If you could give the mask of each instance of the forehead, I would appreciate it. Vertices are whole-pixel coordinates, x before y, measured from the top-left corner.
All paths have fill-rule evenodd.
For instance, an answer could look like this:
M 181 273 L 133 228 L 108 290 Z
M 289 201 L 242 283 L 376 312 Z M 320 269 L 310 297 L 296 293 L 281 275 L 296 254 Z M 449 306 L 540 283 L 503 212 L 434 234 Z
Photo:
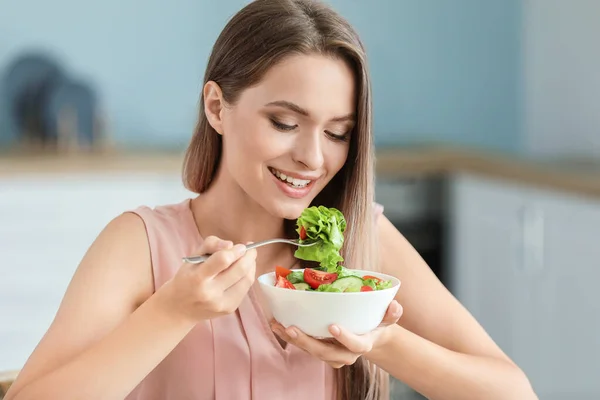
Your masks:
M 286 58 L 269 69 L 261 81 L 256 85 L 246 90 L 240 98 L 240 102 L 249 102 L 260 107 L 270 102 L 282 100 L 294 103 L 309 111 L 310 115 L 319 118 L 331 118 L 331 116 L 345 115 L 354 112 L 356 90 L 353 72 L 344 60 L 324 55 L 312 54 L 310 55 L 294 55 Z

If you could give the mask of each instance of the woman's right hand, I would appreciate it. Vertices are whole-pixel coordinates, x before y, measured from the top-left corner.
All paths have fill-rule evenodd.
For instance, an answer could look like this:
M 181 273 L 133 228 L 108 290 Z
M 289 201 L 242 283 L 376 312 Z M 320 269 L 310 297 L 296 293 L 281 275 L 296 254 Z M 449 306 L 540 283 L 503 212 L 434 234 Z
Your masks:
M 183 318 L 196 322 L 232 313 L 236 310 L 248 292 L 255 280 L 256 262 L 257 253 L 255 249 L 247 250 L 245 245 L 239 244 L 234 246 L 232 242 L 219 239 L 213 235 L 206 238 L 196 254 L 212 254 L 203 264 L 194 264 L 184 263 L 173 277 L 160 288 L 157 292 L 171 313 L 180 314 Z

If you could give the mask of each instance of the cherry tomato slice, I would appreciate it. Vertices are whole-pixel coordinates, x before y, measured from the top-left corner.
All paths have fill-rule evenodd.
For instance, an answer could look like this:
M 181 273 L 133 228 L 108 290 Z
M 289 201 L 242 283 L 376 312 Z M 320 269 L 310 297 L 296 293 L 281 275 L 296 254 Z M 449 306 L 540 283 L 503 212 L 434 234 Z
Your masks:
M 276 287 L 289 289 L 296 290 L 295 286 L 288 280 L 284 277 L 283 276 L 279 276 L 277 279 L 276 283 Z
M 306 268 L 304 271 L 304 280 L 311 288 L 316 289 L 323 284 L 329 284 L 333 282 L 337 279 L 337 273 L 329 273 L 322 271 Z
M 303 225 L 300 229 L 300 238 L 301 240 L 305 240 L 307 238 L 307 234 L 305 229 Z
M 364 277 L 363 275 L 363 279 L 367 280 L 368 279 L 372 279 L 378 282 L 382 281 L 381 280 L 381 279 L 374 276 L 369 275 L 365 275 Z
M 291 270 L 281 266 L 276 266 L 275 273 L 276 271 L 276 277 L 282 276 L 282 277 L 286 278 L 291 272 Z

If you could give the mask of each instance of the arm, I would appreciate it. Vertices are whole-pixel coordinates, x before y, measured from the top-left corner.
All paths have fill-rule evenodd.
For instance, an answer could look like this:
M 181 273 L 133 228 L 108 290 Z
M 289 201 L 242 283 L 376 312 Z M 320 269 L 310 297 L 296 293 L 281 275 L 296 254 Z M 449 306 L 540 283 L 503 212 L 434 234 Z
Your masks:
M 69 399 L 124 398 L 176 345 L 194 325 L 171 316 L 157 299 L 158 293 L 153 296 L 153 281 L 149 249 L 144 226 L 140 218 L 133 214 L 124 214 L 109 223 L 91 246 L 74 275 L 53 322 L 8 392 L 5 400 L 17 400 L 54 398 Z
M 382 268 L 383 272 L 401 278 L 402 285 L 396 298 L 405 310 L 398 324 L 387 330 L 385 339 L 365 357 L 430 399 L 522 399 L 537 399 L 526 376 L 499 348 L 479 324 L 439 281 L 416 251 L 384 216 L 380 216 L 378 230 Z

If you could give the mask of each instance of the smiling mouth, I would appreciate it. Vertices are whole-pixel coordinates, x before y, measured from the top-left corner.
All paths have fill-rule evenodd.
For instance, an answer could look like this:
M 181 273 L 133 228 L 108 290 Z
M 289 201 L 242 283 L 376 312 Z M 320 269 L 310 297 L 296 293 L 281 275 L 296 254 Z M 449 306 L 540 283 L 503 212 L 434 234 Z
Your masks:
M 269 167 L 269 171 L 278 179 L 286 184 L 291 187 L 301 189 L 306 187 L 313 181 L 309 180 L 293 178 L 289 176 L 287 176 L 283 173 L 273 168 Z

